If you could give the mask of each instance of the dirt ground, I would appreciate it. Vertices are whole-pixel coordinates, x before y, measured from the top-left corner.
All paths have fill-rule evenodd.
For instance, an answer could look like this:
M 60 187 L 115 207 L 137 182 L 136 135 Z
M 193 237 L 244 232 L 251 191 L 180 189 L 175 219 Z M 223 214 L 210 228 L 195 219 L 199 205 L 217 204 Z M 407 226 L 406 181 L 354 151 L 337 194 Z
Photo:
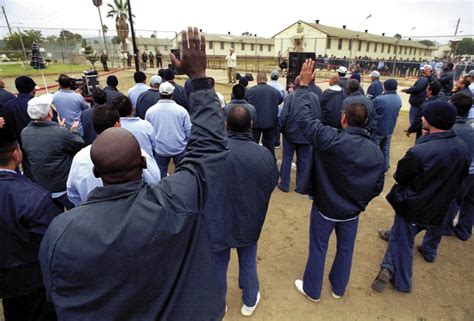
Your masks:
M 418 321 L 457 320 L 474 320 L 474 270 L 471 265 L 474 260 L 474 248 L 472 240 L 463 242 L 453 237 L 447 237 L 442 240 L 436 262 L 432 264 L 426 263 L 416 251 L 414 255 L 413 278 L 413 291 L 409 294 L 399 293 L 390 288 L 384 294 L 378 294 L 372 291 L 370 286 L 378 271 L 387 244 L 378 238 L 377 229 L 390 228 L 394 216 L 392 208 L 384 198 L 394 183 L 392 176 L 396 168 L 397 162 L 414 142 L 414 137 L 408 138 L 402 133 L 408 123 L 408 113 L 402 110 L 392 141 L 392 149 L 391 168 L 387 174 L 383 193 L 371 202 L 366 211 L 361 215 L 350 281 L 345 296 L 339 300 L 332 298 L 329 282 L 325 279 L 320 303 L 310 302 L 294 289 L 294 279 L 302 277 L 308 253 L 309 217 L 311 202 L 305 197 L 294 192 L 294 170 L 292 174 L 291 193 L 284 193 L 277 189 L 273 193 L 263 231 L 259 242 L 258 267 L 262 300 L 251 319 L 258 321 L 316 320 L 414 320 Z M 241 292 L 238 286 L 238 264 L 236 255 L 233 250 L 228 277 L 228 290 L 227 303 L 229 309 L 224 320 L 243 320 L 247 318 L 240 316 Z M 225 85 L 225 72 L 209 72 L 217 81 L 216 89 L 229 98 L 231 86 Z M 131 72 L 119 72 L 120 89 L 125 92 L 133 83 Z M 327 276 L 335 254 L 335 238 L 333 234 L 327 256 L 325 274 Z M 7 88 L 13 89 L 13 79 L 6 79 Z M 420 244 L 424 231 L 416 238 L 416 244 Z M 403 95 L 404 109 L 408 108 L 406 95 Z M 281 149 L 277 149 L 277 155 L 280 165 Z M 52 82 L 54 77 L 47 76 L 47 81 Z M 101 79 L 101 84 L 105 83 L 105 79 Z

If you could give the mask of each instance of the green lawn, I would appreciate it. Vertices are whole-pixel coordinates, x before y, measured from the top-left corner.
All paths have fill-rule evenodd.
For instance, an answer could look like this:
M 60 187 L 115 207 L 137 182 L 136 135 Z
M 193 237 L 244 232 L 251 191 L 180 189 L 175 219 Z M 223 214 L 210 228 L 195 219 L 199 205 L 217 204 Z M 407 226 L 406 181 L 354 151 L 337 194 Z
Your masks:
M 27 75 L 31 76 L 38 75 L 43 71 L 45 75 L 51 74 L 55 74 L 73 72 L 81 72 L 85 70 L 91 70 L 93 69 L 91 65 L 83 65 L 61 64 L 56 64 L 52 63 L 48 65 L 46 69 L 38 70 L 26 65 L 22 66 L 21 64 L 0 64 L 0 78 L 20 76 L 21 75 Z

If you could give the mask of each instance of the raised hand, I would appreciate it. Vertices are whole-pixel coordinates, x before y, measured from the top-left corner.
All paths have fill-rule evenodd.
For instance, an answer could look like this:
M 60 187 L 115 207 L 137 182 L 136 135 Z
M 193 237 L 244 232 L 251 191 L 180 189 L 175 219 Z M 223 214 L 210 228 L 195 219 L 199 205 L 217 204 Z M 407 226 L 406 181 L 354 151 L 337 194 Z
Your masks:
M 74 121 L 71 126 L 70 130 L 73 131 L 77 131 L 79 124 L 79 122 L 78 121 Z
M 174 64 L 176 68 L 181 70 L 185 73 L 192 79 L 202 78 L 206 77 L 206 63 L 207 65 L 205 46 L 205 40 L 204 36 L 200 34 L 199 29 L 195 27 L 188 27 L 188 31 L 181 31 L 182 43 L 182 60 L 178 60 L 174 54 L 170 54 L 171 61 Z
M 0 128 L 3 128 L 5 123 L 5 121 L 3 117 L 0 117 Z
M 306 60 L 303 65 L 300 74 L 300 86 L 307 86 L 314 80 L 315 76 L 314 66 L 315 62 L 311 59 L 306 59 Z

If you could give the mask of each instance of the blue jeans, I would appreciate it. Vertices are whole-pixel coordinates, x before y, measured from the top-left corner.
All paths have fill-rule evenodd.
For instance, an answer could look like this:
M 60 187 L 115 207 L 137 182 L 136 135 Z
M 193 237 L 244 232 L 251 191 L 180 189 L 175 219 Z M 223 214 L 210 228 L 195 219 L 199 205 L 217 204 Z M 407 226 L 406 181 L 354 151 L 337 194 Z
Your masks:
M 280 187 L 286 191 L 289 191 L 290 184 L 291 168 L 294 153 L 296 152 L 297 169 L 296 176 L 296 188 L 298 189 L 299 184 L 301 184 L 306 170 L 310 165 L 311 155 L 311 145 L 307 144 L 296 144 L 288 142 L 284 136 L 283 141 L 283 146 L 282 161 L 280 171 Z
M 413 248 L 415 236 L 425 228 L 423 227 L 409 223 L 404 220 L 397 214 L 395 214 L 394 223 L 391 229 L 387 249 L 380 267 L 385 268 L 392 272 L 394 286 L 397 291 L 406 292 L 410 292 L 412 287 Z
M 390 135 L 380 136 L 376 135 L 376 143 L 384 154 L 385 164 L 385 172 L 387 172 L 390 167 L 390 147 L 392 135 Z
M 243 290 L 242 295 L 242 300 L 244 304 L 250 307 L 256 305 L 257 297 L 259 290 L 259 282 L 257 272 L 256 260 L 257 254 L 257 243 L 240 248 L 237 248 L 239 263 L 239 288 Z M 230 258 L 230 248 L 217 252 L 213 252 L 213 260 L 216 267 L 217 275 L 220 284 L 226 297 L 227 290 L 227 271 Z
M 309 255 L 303 279 L 303 288 L 306 294 L 314 299 L 319 299 L 321 294 L 326 254 L 328 246 L 328 242 L 333 230 L 335 230 L 337 242 L 337 248 L 336 253 L 329 276 L 329 279 L 332 286 L 332 290 L 335 294 L 340 296 L 344 295 L 346 287 L 349 281 L 356 235 L 357 231 L 359 218 L 353 220 L 342 222 L 335 222 L 325 219 L 319 212 L 316 206 L 313 204 L 311 212 L 310 225 L 310 234 Z
M 185 150 L 180 153 L 175 155 L 165 156 L 163 156 L 155 154 L 155 159 L 159 168 L 160 172 L 162 178 L 166 177 L 168 172 L 168 167 L 171 159 L 173 159 L 173 162 L 175 166 L 176 167 L 184 155 L 186 150 Z

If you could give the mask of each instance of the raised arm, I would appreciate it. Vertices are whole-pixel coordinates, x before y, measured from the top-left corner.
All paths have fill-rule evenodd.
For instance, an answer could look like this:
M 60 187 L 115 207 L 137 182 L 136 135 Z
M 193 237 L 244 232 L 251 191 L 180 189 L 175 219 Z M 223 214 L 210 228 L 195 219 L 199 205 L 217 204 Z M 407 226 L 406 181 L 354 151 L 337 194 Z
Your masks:
M 293 106 L 296 110 L 296 120 L 306 140 L 315 148 L 319 150 L 323 150 L 330 147 L 332 143 L 339 136 L 336 129 L 323 125 L 316 117 L 312 111 L 310 92 L 308 86 L 312 79 L 314 79 L 315 74 L 313 73 L 314 61 L 310 60 L 306 60 L 300 74 L 300 87 L 296 90 L 294 100 Z
M 220 105 L 217 95 L 210 88 L 206 73 L 205 38 L 200 34 L 198 29 L 189 27 L 187 32 L 182 32 L 183 55 L 181 61 L 177 60 L 175 56 L 171 55 L 172 62 L 179 69 L 183 70 L 192 80 L 193 91 L 190 97 L 190 113 L 192 125 L 191 132 L 185 155 L 178 165 L 174 174 L 162 180 L 158 188 L 161 192 L 162 201 L 172 208 L 178 207 L 183 210 L 198 211 L 204 207 L 208 193 L 208 188 L 217 177 L 219 165 L 223 162 L 227 155 L 227 143 L 223 120 L 220 114 Z

